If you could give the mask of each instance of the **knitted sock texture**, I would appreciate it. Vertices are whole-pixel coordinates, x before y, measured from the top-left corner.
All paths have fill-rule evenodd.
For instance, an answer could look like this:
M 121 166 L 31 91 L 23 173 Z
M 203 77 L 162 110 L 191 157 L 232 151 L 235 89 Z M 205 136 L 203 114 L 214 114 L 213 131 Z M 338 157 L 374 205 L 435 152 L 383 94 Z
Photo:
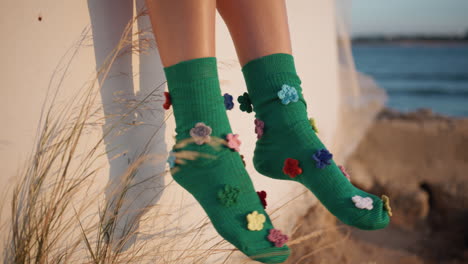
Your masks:
M 265 211 L 248 174 L 245 169 L 239 152 L 219 142 L 226 142 L 227 134 L 232 134 L 232 130 L 227 117 L 224 101 L 219 84 L 217 68 L 217 61 L 215 57 L 206 57 L 189 60 L 164 68 L 176 123 L 176 144 L 173 149 L 176 160 L 175 165 L 171 170 L 174 180 L 186 190 L 191 193 L 203 208 L 219 234 L 245 254 L 251 258 L 264 263 L 281 263 L 290 255 L 289 248 L 285 245 L 278 247 L 267 238 L 273 226 L 269 217 Z M 210 140 L 201 144 L 189 141 L 194 138 L 190 132 L 200 123 L 211 129 Z
M 383 228 L 389 224 L 388 201 L 384 202 L 381 198 L 358 189 L 349 181 L 343 172 L 334 162 L 330 153 L 319 139 L 309 119 L 307 112 L 307 105 L 302 94 L 301 81 L 296 71 L 293 55 L 278 53 L 251 60 L 242 68 L 253 109 L 257 122 L 263 122 L 263 135 L 257 140 L 253 160 L 256 170 L 262 174 L 272 178 L 299 182 L 312 191 L 328 210 L 344 223 L 362 229 L 370 230 Z

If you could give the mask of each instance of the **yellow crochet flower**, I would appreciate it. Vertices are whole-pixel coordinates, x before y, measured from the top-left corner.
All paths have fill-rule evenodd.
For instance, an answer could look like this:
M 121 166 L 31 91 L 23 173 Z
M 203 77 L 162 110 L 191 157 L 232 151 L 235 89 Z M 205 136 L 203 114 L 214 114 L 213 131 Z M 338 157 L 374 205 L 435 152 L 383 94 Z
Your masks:
M 316 133 L 318 133 L 319 132 L 314 119 L 313 118 L 309 118 L 309 120 L 310 124 L 315 132 Z
M 391 210 L 389 197 L 385 195 L 382 195 L 382 200 L 384 204 L 384 207 L 387 212 L 389 216 L 392 216 L 392 210 Z
M 249 230 L 254 231 L 259 231 L 263 229 L 263 224 L 266 220 L 266 219 L 265 215 L 261 214 L 260 215 L 257 211 L 253 211 L 253 212 L 247 215 L 248 226 L 247 226 Z

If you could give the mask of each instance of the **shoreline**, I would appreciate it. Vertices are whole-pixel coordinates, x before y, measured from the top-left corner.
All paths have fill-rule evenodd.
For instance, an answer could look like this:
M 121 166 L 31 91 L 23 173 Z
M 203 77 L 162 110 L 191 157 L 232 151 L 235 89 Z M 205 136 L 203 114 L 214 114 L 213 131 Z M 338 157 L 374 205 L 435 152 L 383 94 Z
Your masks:
M 464 41 L 410 41 L 379 41 L 375 40 L 377 41 L 352 41 L 352 46 L 357 45 L 355 46 L 362 45 L 373 45 L 377 46 L 394 45 L 399 45 L 403 46 L 414 45 L 437 46 L 445 45 L 450 46 L 464 46 L 468 45 L 468 40 Z
M 377 45 L 387 45 L 385 44 L 392 45 L 468 45 L 468 39 L 416 39 L 394 38 L 367 38 L 359 39 L 361 38 L 356 38 L 351 41 L 352 45 L 370 45 L 368 44 Z

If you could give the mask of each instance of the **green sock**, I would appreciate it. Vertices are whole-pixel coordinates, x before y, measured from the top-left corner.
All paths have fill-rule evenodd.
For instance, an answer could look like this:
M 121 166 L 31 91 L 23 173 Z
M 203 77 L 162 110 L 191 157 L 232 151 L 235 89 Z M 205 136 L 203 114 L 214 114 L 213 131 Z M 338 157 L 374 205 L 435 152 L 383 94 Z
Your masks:
M 228 134 L 232 133 L 219 83 L 217 69 L 217 62 L 215 57 L 207 57 L 189 60 L 164 68 L 176 123 L 176 144 L 173 149 L 171 172 L 175 181 L 192 194 L 204 209 L 218 233 L 250 258 L 266 263 L 280 263 L 286 260 L 290 253 L 289 249 L 286 245 L 275 243 L 275 239 L 269 239 L 270 230 L 275 230 L 268 215 L 264 210 L 262 203 L 242 162 L 239 152 L 235 150 L 238 145 L 235 137 L 227 141 Z
M 328 151 L 317 136 L 309 120 L 306 108 L 306 103 L 302 95 L 301 82 L 296 72 L 293 55 L 278 53 L 255 59 L 249 62 L 242 68 L 250 98 L 256 118 L 256 130 L 264 130 L 257 133 L 259 138 L 256 144 L 253 161 L 256 169 L 260 173 L 275 179 L 292 180 L 301 183 L 314 193 L 314 194 L 328 210 L 344 223 L 362 229 L 371 230 L 383 228 L 388 225 L 390 212 L 389 201 L 385 198 L 385 202 L 377 196 L 365 192 L 355 187 L 335 163 Z M 245 97 L 240 97 L 240 102 L 246 101 Z

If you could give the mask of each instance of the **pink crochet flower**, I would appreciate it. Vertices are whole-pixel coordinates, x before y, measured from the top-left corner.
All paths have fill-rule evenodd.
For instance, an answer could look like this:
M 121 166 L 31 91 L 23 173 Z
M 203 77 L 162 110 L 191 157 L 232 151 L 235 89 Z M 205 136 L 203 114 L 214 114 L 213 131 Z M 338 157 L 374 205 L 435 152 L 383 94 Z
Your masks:
M 270 242 L 273 242 L 276 247 L 282 247 L 288 240 L 289 239 L 287 235 L 282 234 L 280 230 L 276 229 L 271 229 L 269 230 L 269 234 L 267 237 Z
M 246 166 L 246 164 L 244 159 L 244 155 L 240 155 L 242 162 L 244 166 L 245 168 Z
M 263 135 L 264 123 L 263 121 L 259 119 L 255 119 L 254 124 L 255 122 L 255 132 L 257 135 L 257 139 L 260 139 L 262 136 Z
M 238 152 L 239 152 L 240 148 L 238 147 L 241 145 L 241 141 L 238 139 L 239 135 L 238 134 L 234 134 L 230 133 L 227 135 L 228 147 L 230 148 Z
M 350 176 L 346 171 L 344 167 L 345 166 L 340 165 L 338 166 L 341 171 L 346 178 L 350 181 L 351 181 Z

